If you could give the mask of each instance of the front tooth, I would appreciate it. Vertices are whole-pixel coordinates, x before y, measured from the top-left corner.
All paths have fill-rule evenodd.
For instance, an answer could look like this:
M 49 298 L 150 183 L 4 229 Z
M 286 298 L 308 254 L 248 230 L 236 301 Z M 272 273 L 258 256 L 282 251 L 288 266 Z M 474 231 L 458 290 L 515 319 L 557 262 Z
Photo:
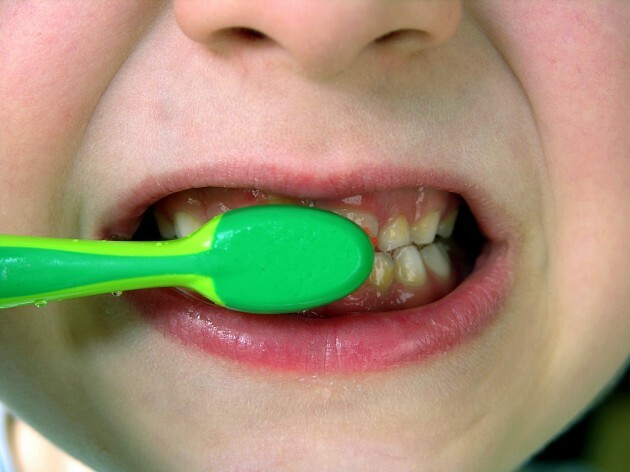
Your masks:
M 352 221 L 359 226 L 364 229 L 369 236 L 374 237 L 378 234 L 379 227 L 377 217 L 371 213 L 349 209 L 334 209 L 334 213 L 338 214 Z
M 414 244 L 423 245 L 432 243 L 435 237 L 438 227 L 440 219 L 440 212 L 438 210 L 432 212 L 420 219 L 412 226 L 411 233 L 411 238 Z
M 395 272 L 395 277 L 398 282 L 406 286 L 417 287 L 424 285 L 428 280 L 427 273 L 419 251 L 417 247 L 413 245 L 409 245 L 398 249 L 394 252 Z
M 456 219 L 458 214 L 458 210 L 455 210 L 442 221 L 440 223 L 437 230 L 437 235 L 447 238 L 451 236 L 453 232 Z
M 201 222 L 191 215 L 187 213 L 179 211 L 175 213 L 174 218 L 174 224 L 176 236 L 179 238 L 182 238 L 192 233 L 201 227 Z
M 378 232 L 377 243 L 377 248 L 383 252 L 390 251 L 409 244 L 411 243 L 409 225 L 406 218 L 402 215 L 400 215 L 392 221 L 387 224 Z
M 266 203 L 269 204 L 280 204 L 289 205 L 294 203 L 293 201 L 288 198 L 271 194 L 266 196 Z
M 154 213 L 155 220 L 161 237 L 164 239 L 173 239 L 176 237 L 176 233 L 174 225 L 171 221 L 166 218 L 159 213 Z
M 428 269 L 440 278 L 444 280 L 450 276 L 451 270 L 450 260 L 447 252 L 443 245 L 439 243 L 435 243 L 423 247 L 420 251 L 422 258 Z
M 384 292 L 388 290 L 394 278 L 394 263 L 392 257 L 387 253 L 377 252 L 374 257 L 374 261 L 372 271 L 369 277 L 370 283 L 375 286 L 379 292 Z

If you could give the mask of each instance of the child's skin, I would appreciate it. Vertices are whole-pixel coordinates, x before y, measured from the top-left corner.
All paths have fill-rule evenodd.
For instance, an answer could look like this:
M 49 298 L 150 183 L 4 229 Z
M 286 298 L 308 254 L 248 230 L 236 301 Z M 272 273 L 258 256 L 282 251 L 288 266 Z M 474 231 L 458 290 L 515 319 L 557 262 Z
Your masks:
M 506 1 L 300 0 L 177 0 L 173 2 L 113 0 L 0 1 L 0 229 L 1 233 L 97 239 L 129 206 L 148 197 L 137 194 L 137 187 L 157 181 L 168 187 L 168 175 L 194 167 L 194 186 L 257 186 L 212 172 L 212 165 L 258 166 L 263 184 L 272 169 L 307 182 L 343 185 L 375 166 L 453 177 L 482 192 L 500 216 L 514 258 L 511 287 L 496 319 L 473 338 L 438 355 L 375 372 L 302 373 L 260 368 L 203 352 L 166 337 L 140 319 L 124 300 L 106 296 L 0 311 L 0 400 L 59 446 L 97 470 L 127 471 L 288 470 L 506 471 L 515 468 L 566 426 L 610 384 L 630 355 L 630 253 L 626 237 L 630 232 L 630 106 L 630 3 L 622 0 Z M 265 36 L 224 33 L 235 27 L 251 28 Z M 377 39 L 402 28 L 410 33 Z

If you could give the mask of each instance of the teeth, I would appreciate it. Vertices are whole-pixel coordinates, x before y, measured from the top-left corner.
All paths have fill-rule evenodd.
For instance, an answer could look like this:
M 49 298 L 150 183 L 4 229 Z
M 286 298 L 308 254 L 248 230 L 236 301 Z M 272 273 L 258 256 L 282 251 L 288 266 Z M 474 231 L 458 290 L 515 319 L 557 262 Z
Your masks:
M 447 252 L 443 245 L 439 243 L 435 243 L 423 247 L 420 251 L 423 260 L 429 270 L 440 278 L 442 279 L 446 279 L 450 276 L 451 270 L 450 260 Z
M 392 221 L 387 224 L 378 232 L 377 243 L 378 249 L 384 252 L 393 250 L 403 246 L 409 245 L 411 241 L 410 236 L 410 229 L 407 220 L 404 216 L 400 215 Z
M 190 214 L 181 211 L 175 213 L 174 218 L 174 223 L 175 231 L 177 238 L 182 238 L 192 233 L 201 227 L 202 223 Z
M 369 278 L 370 283 L 375 286 L 379 292 L 384 292 L 388 290 L 394 278 L 394 263 L 392 257 L 387 253 L 377 252 L 374 257 L 374 263 L 372 271 Z
M 291 199 L 279 196 L 273 195 L 267 195 L 266 198 L 266 203 L 269 204 L 287 204 L 289 205 L 294 203 Z
M 352 221 L 365 230 L 368 235 L 372 237 L 376 237 L 378 233 L 379 229 L 378 221 L 375 215 L 366 212 L 348 209 L 335 209 L 334 212 Z
M 176 235 L 175 227 L 171 221 L 165 218 L 159 213 L 154 213 L 155 220 L 160 234 L 163 239 L 175 239 Z
M 428 280 L 427 273 L 419 251 L 417 247 L 413 245 L 409 245 L 398 249 L 394 252 L 395 270 L 395 277 L 398 282 L 406 286 L 417 287 L 424 285 Z
M 455 210 L 442 221 L 439 225 L 437 231 L 437 235 L 447 238 L 452 235 L 457 216 L 458 212 L 459 211 Z
M 412 226 L 411 233 L 411 239 L 415 244 L 422 245 L 433 243 L 438 227 L 440 219 L 440 212 L 436 210 L 420 219 Z
M 352 221 L 365 230 L 368 235 L 377 240 L 377 251 L 374 256 L 374 263 L 369 279 L 370 284 L 374 286 L 379 296 L 386 293 L 395 281 L 405 287 L 422 287 L 429 282 L 428 270 L 441 280 L 448 280 L 451 276 L 452 270 L 450 258 L 446 248 L 442 242 L 434 242 L 436 235 L 446 238 L 452 235 L 457 216 L 457 209 L 440 221 L 441 213 L 438 209 L 421 217 L 411 226 L 404 215 L 399 215 L 380 228 L 377 217 L 373 213 L 347 208 L 331 210 Z M 183 211 L 176 211 L 171 221 L 159 213 L 155 213 L 155 220 L 162 238 L 166 239 L 183 238 L 198 230 L 203 223 L 191 214 Z M 269 198 L 266 203 L 289 203 L 280 198 Z

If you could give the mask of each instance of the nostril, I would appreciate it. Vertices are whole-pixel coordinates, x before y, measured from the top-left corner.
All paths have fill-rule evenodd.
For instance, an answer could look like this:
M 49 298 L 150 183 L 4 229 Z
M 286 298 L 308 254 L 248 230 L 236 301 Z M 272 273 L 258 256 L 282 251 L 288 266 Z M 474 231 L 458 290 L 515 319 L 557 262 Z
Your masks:
M 223 31 L 224 35 L 236 39 L 243 41 L 250 42 L 258 42 L 263 40 L 268 39 L 268 36 L 258 30 L 246 27 L 233 27 L 227 29 Z
M 421 49 L 431 41 L 430 34 L 426 31 L 411 29 L 398 29 L 385 34 L 375 39 L 373 44 L 380 46 L 395 46 L 397 50 L 404 49 L 408 49 L 413 51 Z
M 425 38 L 429 35 L 426 32 L 417 30 L 409 29 L 400 29 L 385 34 L 375 39 L 375 43 L 383 43 L 392 42 L 400 40 L 407 40 L 415 38 Z

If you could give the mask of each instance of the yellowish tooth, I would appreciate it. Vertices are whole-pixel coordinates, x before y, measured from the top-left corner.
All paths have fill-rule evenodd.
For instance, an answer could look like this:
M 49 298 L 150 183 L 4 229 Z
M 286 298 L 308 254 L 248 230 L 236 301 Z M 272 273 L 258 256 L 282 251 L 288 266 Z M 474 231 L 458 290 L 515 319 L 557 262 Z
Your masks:
M 443 280 L 448 279 L 451 273 L 451 267 L 449 255 L 443 245 L 439 243 L 434 243 L 424 247 L 419 251 L 427 268 L 433 273 Z
M 380 229 L 377 238 L 377 248 L 384 252 L 393 250 L 400 247 L 408 245 L 411 241 L 410 236 L 410 228 L 407 219 L 402 215 L 400 215 Z
M 419 245 L 423 245 L 432 243 L 435 237 L 438 227 L 440 219 L 440 214 L 439 209 L 428 214 L 415 222 L 411 229 L 411 238 L 412 242 Z
M 202 223 L 193 216 L 184 212 L 180 211 L 175 213 L 174 218 L 174 224 L 176 236 L 179 238 L 185 237 L 200 228 Z
M 395 265 L 395 279 L 400 283 L 409 287 L 417 287 L 422 286 L 427 283 L 428 279 L 427 273 L 419 251 L 417 247 L 413 245 L 407 245 L 396 250 L 393 257 Z
M 458 210 L 454 210 L 454 211 L 441 221 L 437 229 L 437 235 L 447 238 L 451 236 L 453 232 L 456 220 L 458 214 Z
M 352 221 L 365 230 L 369 236 L 376 237 L 378 233 L 379 227 L 377 218 L 372 213 L 349 209 L 336 209 L 332 211 Z
M 394 278 L 394 263 L 392 257 L 387 253 L 377 252 L 374 257 L 374 263 L 372 271 L 369 277 L 370 283 L 375 286 L 379 292 L 384 292 L 388 290 Z
M 288 204 L 286 205 L 295 204 L 293 203 L 295 202 L 288 198 L 275 195 L 267 195 L 266 198 L 266 203 L 269 204 Z
M 169 220 L 163 216 L 159 213 L 154 213 L 155 220 L 160 234 L 163 239 L 173 239 L 176 237 L 176 233 L 175 228 L 173 222 Z

